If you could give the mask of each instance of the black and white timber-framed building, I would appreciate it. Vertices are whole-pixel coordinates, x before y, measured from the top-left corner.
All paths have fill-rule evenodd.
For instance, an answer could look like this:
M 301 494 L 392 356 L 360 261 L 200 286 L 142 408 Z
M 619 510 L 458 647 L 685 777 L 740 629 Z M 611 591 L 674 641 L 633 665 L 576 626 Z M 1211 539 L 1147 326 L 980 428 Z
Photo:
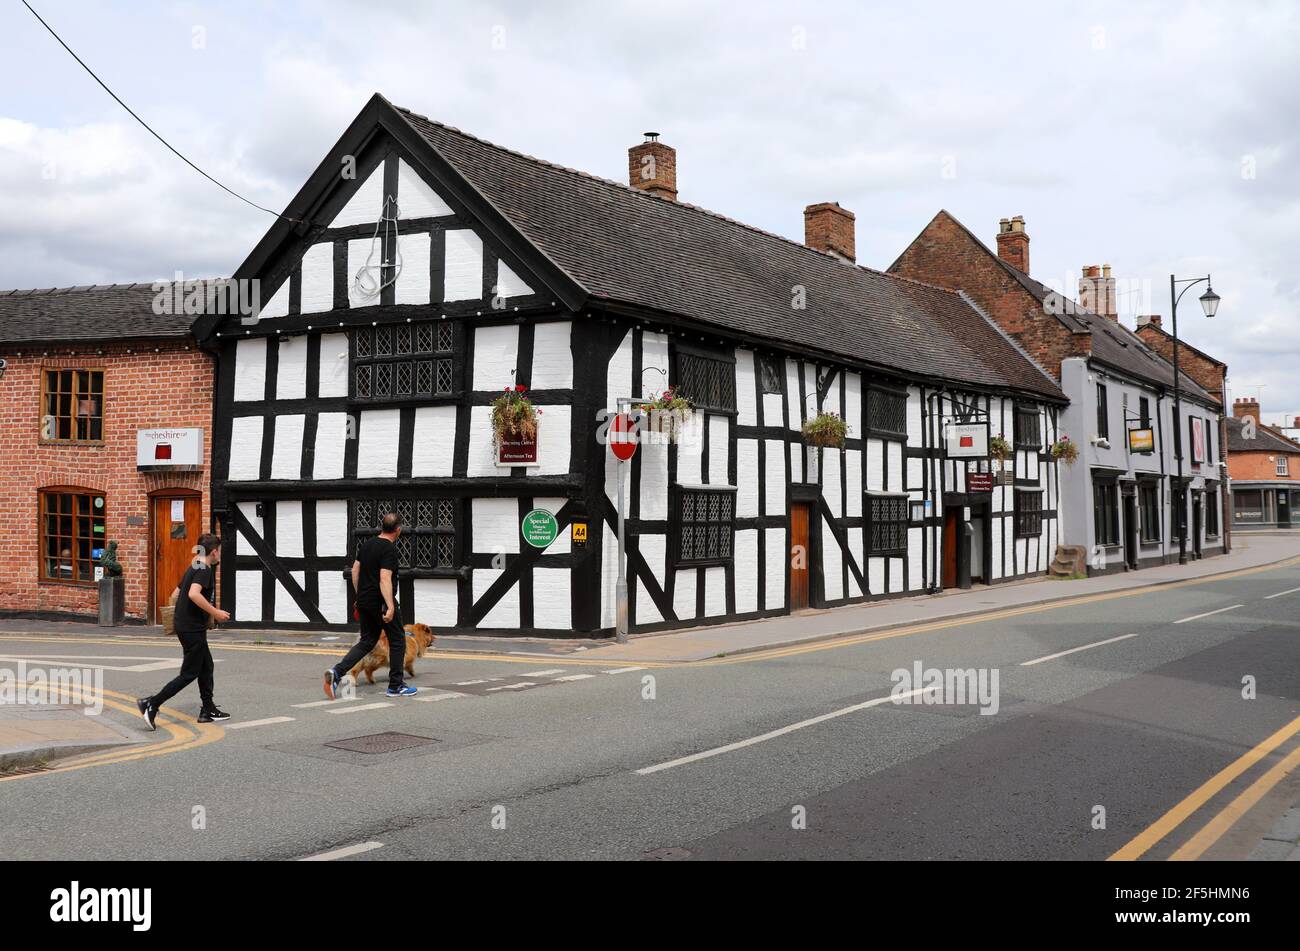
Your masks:
M 356 546 L 390 505 L 406 519 L 399 596 L 406 618 L 449 631 L 553 636 L 609 634 L 614 626 L 616 464 L 599 434 L 616 401 L 679 385 L 697 407 L 677 444 L 642 444 L 628 468 L 629 621 L 633 631 L 714 623 L 933 591 L 966 575 L 991 583 L 1045 573 L 1058 541 L 1059 479 L 1049 452 L 1065 400 L 1058 386 L 962 295 L 867 268 L 675 200 L 675 154 L 658 169 L 672 189 L 624 186 L 510 151 L 398 108 L 376 94 L 233 277 L 261 282 L 261 319 L 205 315 L 195 333 L 219 358 L 214 420 L 212 509 L 227 542 L 219 594 L 239 626 L 342 628 L 351 624 L 352 594 L 346 572 Z M 492 400 L 518 383 L 542 412 L 535 465 L 498 467 L 490 424 Z M 1007 471 L 994 477 L 990 461 L 948 458 L 945 426 L 981 422 L 1017 436 Z M 807 447 L 801 424 L 822 409 L 840 413 L 850 429 L 843 450 Z M 553 512 L 561 532 L 544 550 L 521 540 L 522 516 L 539 507 Z M 353 282 L 358 272 L 384 289 L 371 298 Z M 587 525 L 585 544 L 570 538 L 575 521 Z

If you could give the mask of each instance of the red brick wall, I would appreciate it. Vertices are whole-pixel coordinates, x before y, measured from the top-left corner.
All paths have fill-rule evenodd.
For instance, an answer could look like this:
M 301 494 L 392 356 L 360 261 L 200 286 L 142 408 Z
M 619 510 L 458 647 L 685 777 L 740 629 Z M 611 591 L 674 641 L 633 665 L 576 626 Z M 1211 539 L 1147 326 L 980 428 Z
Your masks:
M 1180 344 L 1179 351 L 1179 369 L 1204 389 L 1222 402 L 1227 371 L 1226 366 L 1214 362 Z M 1136 333 L 1150 347 L 1172 364 L 1173 358 L 1173 338 L 1161 329 L 1149 324 L 1138 326 Z
M 8 362 L 0 386 L 4 406 L 0 416 L 0 611 L 96 613 L 98 601 L 96 586 L 39 580 L 38 488 L 60 485 L 98 490 L 104 493 L 106 541 L 118 541 L 118 556 L 124 570 L 127 616 L 142 620 L 147 612 L 152 556 L 149 543 L 149 492 L 173 488 L 195 489 L 203 493 L 203 527 L 210 525 L 209 497 L 213 374 L 213 359 L 189 342 L 105 345 L 92 348 L 44 348 L 36 352 L 8 350 L 0 354 Z M 96 446 L 41 443 L 41 367 L 59 364 L 104 371 L 104 441 Z M 200 472 L 142 473 L 136 469 L 136 430 L 161 427 L 200 428 L 204 433 L 204 460 Z
M 1042 304 L 992 258 L 989 251 L 970 236 L 968 232 L 946 213 L 940 213 L 907 249 L 890 270 L 895 273 L 951 289 L 964 291 L 1004 330 L 1011 334 L 1038 363 L 1059 382 L 1061 361 L 1069 357 L 1089 355 L 1091 345 L 1090 334 L 1075 334 L 1052 315 L 1045 313 Z
M 1300 479 L 1300 452 L 1287 453 L 1289 476 L 1278 476 L 1276 472 L 1276 458 L 1279 453 L 1265 451 L 1257 452 L 1253 451 L 1245 452 L 1235 451 L 1230 453 L 1228 459 L 1230 476 L 1233 480 L 1250 481 L 1270 480 L 1293 481 Z

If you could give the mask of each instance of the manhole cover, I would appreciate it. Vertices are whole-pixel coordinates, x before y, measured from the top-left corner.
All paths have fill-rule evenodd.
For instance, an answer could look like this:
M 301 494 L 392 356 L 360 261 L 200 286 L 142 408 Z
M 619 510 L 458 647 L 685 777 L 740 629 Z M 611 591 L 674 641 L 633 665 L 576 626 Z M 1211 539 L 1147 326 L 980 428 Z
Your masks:
M 390 731 L 334 741 L 323 744 L 327 747 L 365 754 L 380 754 L 431 745 L 440 741 L 431 738 Z
M 692 854 L 689 850 L 678 847 L 666 847 L 647 851 L 643 856 L 643 860 L 658 861 L 668 861 L 683 860 L 689 858 Z

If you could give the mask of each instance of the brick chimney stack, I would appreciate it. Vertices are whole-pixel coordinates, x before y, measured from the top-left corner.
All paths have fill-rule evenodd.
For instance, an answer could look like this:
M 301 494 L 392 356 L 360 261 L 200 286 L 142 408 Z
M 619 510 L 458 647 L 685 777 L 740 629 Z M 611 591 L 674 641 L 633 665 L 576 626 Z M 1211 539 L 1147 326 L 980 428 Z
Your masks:
M 1088 310 L 1118 322 L 1118 313 L 1114 279 L 1111 275 L 1111 267 L 1107 264 L 1100 267 L 1094 265 L 1085 267 L 1079 282 L 1080 303 Z
M 1008 219 L 1004 218 L 1000 220 L 997 238 L 998 256 L 1024 273 L 1029 275 L 1029 237 L 1025 231 L 1025 223 L 1023 217 L 1018 215 Z
M 1158 329 L 1162 329 L 1162 317 L 1157 313 L 1152 315 L 1138 315 L 1136 318 L 1136 324 L 1139 328 L 1148 325 L 1150 325 Z
M 1238 398 L 1234 400 L 1233 411 L 1234 417 L 1239 419 L 1249 415 L 1254 418 L 1256 425 L 1260 424 L 1260 406 L 1258 400 L 1253 398 Z
M 645 132 L 645 142 L 629 148 L 629 182 L 631 186 L 674 201 L 677 197 L 676 162 L 676 150 L 658 140 L 658 132 Z
M 827 202 L 807 206 L 804 211 L 805 223 L 805 245 L 813 249 L 834 254 L 850 262 L 856 261 L 855 235 L 855 215 L 835 202 Z

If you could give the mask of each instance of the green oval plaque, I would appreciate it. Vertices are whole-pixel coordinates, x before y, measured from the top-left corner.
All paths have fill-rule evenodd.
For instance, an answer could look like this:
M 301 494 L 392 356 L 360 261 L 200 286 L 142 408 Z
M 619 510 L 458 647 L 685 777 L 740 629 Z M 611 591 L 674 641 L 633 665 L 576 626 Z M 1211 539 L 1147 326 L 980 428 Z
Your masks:
M 539 549 L 548 547 L 556 538 L 558 534 L 558 524 L 554 516 L 550 511 L 542 509 L 534 509 L 527 514 L 522 521 L 521 530 L 524 540 L 530 545 Z

